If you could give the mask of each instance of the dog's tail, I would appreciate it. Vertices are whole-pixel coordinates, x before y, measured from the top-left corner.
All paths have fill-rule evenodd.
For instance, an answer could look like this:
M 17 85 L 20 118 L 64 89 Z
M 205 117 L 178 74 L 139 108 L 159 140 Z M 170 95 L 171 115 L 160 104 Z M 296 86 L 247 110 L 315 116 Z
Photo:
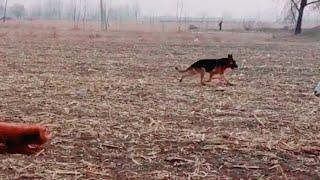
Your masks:
M 178 72 L 183 73 L 187 72 L 189 69 L 188 67 L 186 70 L 179 70 L 178 66 L 177 68 L 176 66 L 175 68 Z

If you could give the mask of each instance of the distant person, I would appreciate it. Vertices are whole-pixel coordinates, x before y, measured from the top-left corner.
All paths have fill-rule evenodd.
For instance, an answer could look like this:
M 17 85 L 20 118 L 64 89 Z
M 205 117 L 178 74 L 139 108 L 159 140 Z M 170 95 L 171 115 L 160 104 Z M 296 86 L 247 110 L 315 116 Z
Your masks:
M 219 30 L 221 31 L 222 30 L 222 26 L 223 22 L 222 19 L 219 23 Z
M 188 27 L 189 31 L 194 31 L 192 30 L 198 31 L 199 29 L 199 27 L 195 25 L 191 24 L 190 26 L 189 24 L 189 29 Z

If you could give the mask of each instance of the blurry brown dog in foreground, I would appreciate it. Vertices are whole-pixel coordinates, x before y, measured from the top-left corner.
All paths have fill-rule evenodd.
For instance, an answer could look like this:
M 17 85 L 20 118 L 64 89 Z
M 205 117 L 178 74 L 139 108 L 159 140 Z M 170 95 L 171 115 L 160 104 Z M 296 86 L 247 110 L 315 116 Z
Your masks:
M 29 155 L 40 151 L 42 148 L 41 146 L 47 142 L 49 140 L 50 136 L 45 127 L 38 125 L 30 125 L 10 123 L 0 123 L 0 153 L 19 154 L 25 154 Z
M 185 70 L 179 70 L 176 66 L 176 68 L 180 73 L 184 73 L 180 80 L 181 83 L 183 79 L 187 77 L 197 75 L 195 74 L 200 74 L 201 80 L 201 85 L 205 85 L 204 81 L 203 80 L 206 72 L 210 73 L 209 79 L 205 82 L 209 82 L 214 78 L 212 77 L 216 74 L 220 75 L 219 81 L 220 80 L 221 80 L 225 81 L 228 85 L 232 85 L 231 84 L 224 76 L 224 71 L 229 68 L 234 69 L 239 67 L 237 65 L 233 58 L 232 54 L 229 54 L 227 58 L 215 59 L 203 59 L 199 60 L 191 65 L 190 67 Z

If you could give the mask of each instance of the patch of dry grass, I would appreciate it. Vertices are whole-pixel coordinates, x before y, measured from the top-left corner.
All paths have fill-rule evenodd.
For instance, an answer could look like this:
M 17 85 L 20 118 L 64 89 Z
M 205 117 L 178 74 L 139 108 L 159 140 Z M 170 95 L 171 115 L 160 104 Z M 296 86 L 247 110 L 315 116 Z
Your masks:
M 4 121 L 42 123 L 48 125 L 53 134 L 53 138 L 46 146 L 46 150 L 34 156 L 8 155 L 1 155 L 0 178 L 71 179 L 107 178 L 122 179 L 163 179 L 172 178 L 181 179 L 190 178 L 194 179 L 263 178 L 279 179 L 320 178 L 319 148 L 320 144 L 319 101 L 312 94 L 313 87 L 320 77 L 319 66 L 320 47 L 318 42 L 294 40 L 280 41 L 267 34 L 237 33 L 218 33 L 207 34 L 171 33 L 125 32 L 73 31 L 68 28 L 44 29 L 34 25 L 32 29 L 23 24 L 18 28 L 12 25 L 0 28 L 0 86 L 1 108 L 0 115 Z M 240 66 L 238 70 L 228 74 L 228 78 L 237 86 L 223 87 L 212 84 L 203 87 L 199 86 L 199 78 L 187 79 L 182 83 L 177 83 L 180 76 L 175 70 L 175 66 L 185 68 L 197 59 L 204 57 L 225 57 L 231 51 Z

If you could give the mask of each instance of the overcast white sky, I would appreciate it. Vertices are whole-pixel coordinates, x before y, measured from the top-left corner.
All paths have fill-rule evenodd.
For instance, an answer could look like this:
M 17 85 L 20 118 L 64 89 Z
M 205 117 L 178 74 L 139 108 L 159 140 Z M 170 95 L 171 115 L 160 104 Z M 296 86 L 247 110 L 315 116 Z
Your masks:
M 239 16 L 264 16 L 266 17 L 271 16 L 278 12 L 279 8 L 276 8 L 276 3 L 274 3 L 274 0 L 183 0 L 184 6 L 184 11 L 188 14 L 198 16 L 206 15 L 209 16 L 221 16 L 230 15 L 234 17 Z M 136 0 L 141 6 L 145 11 L 146 13 L 150 13 L 155 12 L 161 14 L 175 14 L 176 8 L 177 0 Z M 128 0 L 116 0 L 123 3 L 128 2 Z
M 216 16 L 220 17 L 225 16 L 231 16 L 235 18 L 240 17 L 251 17 L 263 19 L 275 19 L 280 12 L 282 7 L 277 7 L 279 0 L 182 0 L 184 4 L 184 11 L 187 15 L 196 16 L 200 16 L 200 17 L 204 15 L 209 16 Z M 176 5 L 178 0 L 111 0 L 113 6 L 128 4 L 139 3 L 141 9 L 144 14 L 171 15 L 175 15 L 176 9 Z M 15 2 L 27 4 L 31 2 L 39 2 L 42 0 L 8 0 L 9 4 L 15 3 Z M 99 0 L 87 0 L 87 2 L 92 3 L 96 3 L 98 4 Z M 63 2 L 67 2 L 71 0 L 61 0 Z

